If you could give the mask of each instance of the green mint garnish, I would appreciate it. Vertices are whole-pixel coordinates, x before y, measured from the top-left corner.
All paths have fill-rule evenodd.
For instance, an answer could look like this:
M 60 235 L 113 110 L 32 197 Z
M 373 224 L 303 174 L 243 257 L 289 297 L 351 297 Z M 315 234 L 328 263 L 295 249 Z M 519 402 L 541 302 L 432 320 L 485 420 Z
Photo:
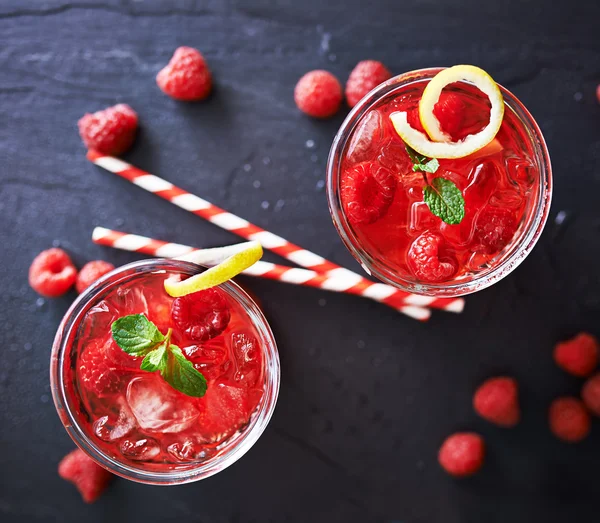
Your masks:
M 424 192 L 424 200 L 433 214 L 439 217 L 446 223 L 452 225 L 459 224 L 465 216 L 465 203 L 461 192 L 455 184 L 450 180 L 444 178 L 438 177 L 425 187 Z
M 164 340 L 164 337 L 153 323 L 148 320 L 143 314 L 134 314 L 117 319 L 111 326 L 112 336 L 122 350 L 133 356 L 140 356 L 146 354 L 148 350 Z
M 113 322 L 111 328 L 113 338 L 122 350 L 133 356 L 144 356 L 140 366 L 141 370 L 152 372 L 158 371 L 164 380 L 175 389 L 189 396 L 202 397 L 206 393 L 207 383 L 205 378 L 183 354 L 180 348 L 171 343 L 172 330 L 170 328 L 166 335 L 162 334 L 155 325 L 142 314 L 135 314 L 122 317 Z
M 440 218 L 446 223 L 452 225 L 460 223 L 464 217 L 465 211 L 465 203 L 461 192 L 455 184 L 450 180 L 442 177 L 436 177 L 430 184 L 424 174 L 426 185 L 424 189 L 424 200 L 432 213 Z M 409 157 L 413 163 L 413 171 L 420 171 L 424 173 L 435 173 L 439 167 L 439 161 L 435 158 L 429 159 L 405 144 L 406 150 Z

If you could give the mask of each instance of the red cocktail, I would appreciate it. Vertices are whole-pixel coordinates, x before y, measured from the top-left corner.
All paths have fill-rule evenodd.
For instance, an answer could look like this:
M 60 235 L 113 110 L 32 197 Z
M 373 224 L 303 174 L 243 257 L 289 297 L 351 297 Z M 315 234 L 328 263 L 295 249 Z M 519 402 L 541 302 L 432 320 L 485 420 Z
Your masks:
M 423 132 L 419 117 L 418 106 L 425 87 L 441 69 L 428 69 L 397 76 L 372 91 L 352 111 L 342 126 L 333 144 L 328 163 L 328 192 L 330 208 L 334 222 L 347 247 L 368 272 L 393 285 L 421 294 L 454 296 L 476 291 L 490 285 L 513 270 L 533 247 L 541 232 L 549 211 L 551 191 L 551 172 L 548 154 L 539 128 L 529 113 L 511 93 L 501 87 L 504 103 L 504 114 L 500 128 L 493 141 L 483 148 L 467 156 L 453 159 L 440 158 L 434 172 L 412 169 L 419 161 L 397 132 L 390 118 L 393 113 L 405 112 L 410 126 Z M 490 122 L 490 102 L 483 93 L 467 82 L 456 82 L 444 89 L 433 112 L 443 129 L 455 143 L 481 131 Z M 462 215 L 454 220 L 437 216 L 426 201 L 426 187 L 437 186 L 438 178 L 442 178 L 458 189 L 458 196 L 463 200 Z
M 279 383 L 279 361 L 272 334 L 260 310 L 243 291 L 232 282 L 180 298 L 172 298 L 164 290 L 164 279 L 173 275 L 189 276 L 198 272 L 197 266 L 184 262 L 160 260 L 135 263 L 124 267 L 102 279 L 85 292 L 72 306 L 59 328 L 53 349 L 51 376 L 54 399 L 63 423 L 77 444 L 98 462 L 113 472 L 138 481 L 160 484 L 180 483 L 204 478 L 221 470 L 243 455 L 262 433 L 274 409 Z M 156 345 L 140 351 L 135 347 L 129 352 L 123 350 L 114 326 L 120 318 L 133 318 L 155 326 Z M 164 354 L 164 367 L 159 371 L 142 370 L 145 352 L 161 350 L 166 342 L 178 357 Z M 202 376 L 202 391 L 189 390 L 190 372 Z

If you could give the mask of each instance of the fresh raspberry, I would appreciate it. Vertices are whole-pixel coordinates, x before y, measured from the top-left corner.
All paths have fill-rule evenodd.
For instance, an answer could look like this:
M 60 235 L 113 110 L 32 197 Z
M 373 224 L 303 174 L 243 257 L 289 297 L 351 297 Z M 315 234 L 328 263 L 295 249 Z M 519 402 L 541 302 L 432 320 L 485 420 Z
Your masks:
M 58 465 L 58 473 L 60 477 L 74 484 L 82 495 L 84 501 L 88 503 L 92 503 L 97 500 L 113 478 L 113 474 L 103 468 L 96 463 L 80 449 L 76 449 L 65 456 Z
M 93 339 L 84 347 L 79 359 L 79 377 L 81 382 L 85 388 L 99 396 L 119 392 L 122 387 L 122 377 L 115 367 L 115 363 L 109 356 L 107 349 L 107 341 L 100 339 Z
M 410 126 L 414 129 L 419 131 L 425 133 L 424 127 L 423 127 L 420 119 L 418 107 L 407 111 L 407 121 Z
M 346 84 L 345 93 L 348 105 L 352 108 L 370 91 L 382 83 L 391 78 L 391 72 L 380 62 L 372 60 L 366 60 L 358 63 L 352 71 Z
M 494 377 L 485 381 L 479 387 L 475 393 L 473 400 L 473 405 L 476 412 L 483 418 L 502 427 L 511 427 L 517 424 L 520 418 L 520 412 L 518 400 L 518 389 L 516 381 L 512 378 L 506 377 Z
M 202 54 L 196 49 L 189 47 L 179 47 L 175 52 L 169 63 L 157 75 L 156 80 L 159 87 L 164 93 L 177 100 L 184 101 L 198 101 L 207 98 L 211 91 L 212 87 L 212 79 L 210 71 Z
M 414 240 L 409 249 L 408 254 L 408 264 L 415 276 L 422 281 L 431 282 L 440 282 L 448 279 L 457 271 L 457 264 L 455 259 L 449 256 L 445 255 L 444 250 L 445 243 L 442 237 L 437 234 L 430 232 L 425 232 Z
M 597 99 L 600 104 L 600 83 L 597 87 L 596 92 Z
M 589 378 L 585 383 L 582 389 L 581 395 L 584 402 L 589 411 L 596 416 L 600 416 L 600 373 Z
M 482 437 L 475 433 L 464 432 L 462 433 L 456 433 L 448 437 L 441 446 L 438 455 L 438 460 L 443 469 L 449 474 L 456 477 L 464 477 L 473 475 L 480 469 L 484 461 L 485 446 Z
M 342 89 L 340 84 L 336 77 L 328 71 L 320 70 L 316 70 L 307 73 L 300 79 L 296 85 L 294 92 L 294 99 L 297 106 L 301 111 L 315 118 L 326 118 L 335 114 L 339 109 L 342 99 Z
M 396 177 L 387 169 L 375 162 L 363 162 L 352 167 L 344 172 L 341 183 L 341 200 L 349 220 L 352 224 L 370 224 L 375 222 L 386 214 L 393 200 L 395 194 L 397 183 Z
M 78 122 L 79 133 L 84 143 L 88 149 L 94 149 L 101 153 L 109 155 L 120 155 L 129 149 L 134 141 L 138 125 L 138 117 L 135 111 L 129 106 L 125 104 L 119 104 L 91 114 L 87 112 Z
M 93 283 L 101 277 L 114 269 L 114 265 L 108 262 L 99 260 L 89 262 L 83 266 L 78 275 L 75 286 L 78 293 L 82 293 L 86 289 Z
M 199 341 L 204 341 L 216 337 L 224 331 L 230 320 L 230 310 L 226 300 L 218 289 L 212 288 L 174 299 L 171 309 L 171 316 L 176 325 L 192 339 Z
M 490 254 L 498 252 L 504 248 L 512 240 L 517 228 L 517 224 L 511 211 L 504 208 L 486 207 L 481 213 L 477 220 L 474 235 L 474 242 L 482 248 L 486 253 Z
M 77 276 L 77 271 L 69 256 L 64 250 L 57 248 L 52 248 L 41 252 L 36 256 L 29 269 L 29 284 L 34 290 L 43 296 L 48 297 L 57 297 L 63 295 L 72 287 L 76 280 Z
M 434 106 L 433 113 L 439 122 L 441 129 L 455 139 L 455 136 L 461 128 L 463 122 L 464 116 L 465 105 L 461 97 L 456 94 L 447 92 L 442 92 L 437 103 Z
M 572 397 L 561 397 L 554 400 L 551 405 L 549 411 L 549 423 L 552 433 L 558 438 L 564 441 L 571 442 L 578 442 L 584 439 L 590 431 L 590 417 L 584 405 L 579 399 Z
M 560 368 L 573 375 L 580 377 L 585 377 L 590 375 L 596 368 L 598 361 L 599 342 L 594 336 L 583 332 L 569 340 L 558 343 L 555 347 L 553 356 L 556 363 Z

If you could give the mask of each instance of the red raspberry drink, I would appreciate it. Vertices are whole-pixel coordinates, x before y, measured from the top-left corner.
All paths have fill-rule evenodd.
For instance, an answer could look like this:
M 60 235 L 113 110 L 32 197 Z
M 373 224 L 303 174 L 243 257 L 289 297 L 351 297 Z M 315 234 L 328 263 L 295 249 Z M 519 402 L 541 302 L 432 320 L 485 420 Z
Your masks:
M 461 158 L 437 158 L 435 167 L 425 165 L 430 159 L 407 147 L 390 116 L 404 112 L 409 126 L 424 133 L 419 114 L 419 104 L 425 88 L 441 69 L 427 69 L 404 74 L 391 79 L 367 94 L 350 113 L 334 140 L 328 163 L 328 198 L 333 221 L 345 244 L 367 272 L 386 282 L 408 291 L 435 296 L 458 296 L 485 288 L 511 272 L 531 250 L 541 233 L 549 211 L 551 194 L 551 169 L 548 153 L 539 128 L 522 104 L 509 92 L 501 86 L 504 112 L 498 132 L 489 144 Z M 478 135 L 491 121 L 490 99 L 470 82 L 454 82 L 444 88 L 433 110 L 440 127 L 453 143 L 459 144 L 471 135 Z M 428 201 L 427 193 L 443 194 L 448 185 L 457 189 L 449 195 L 463 201 L 460 211 L 442 200 Z
M 116 474 L 141 482 L 159 484 L 181 483 L 205 478 L 230 465 L 250 448 L 265 428 L 274 408 L 279 386 L 279 362 L 274 339 L 263 315 L 251 299 L 233 282 L 174 299 L 164 289 L 164 280 L 171 275 L 190 276 L 198 272 L 198 267 L 184 261 L 148 260 L 126 266 L 102 279 L 81 295 L 64 318 L 56 337 L 52 353 L 51 379 L 54 399 L 61 419 L 74 441 L 97 462 Z M 121 338 L 123 317 L 144 322 L 156 338 L 145 351 L 153 350 L 164 363 L 158 371 L 146 366 L 146 358 L 138 352 L 139 340 L 128 341 Z M 197 393 L 187 389 L 191 373 L 203 376 L 204 389 Z M 164 339 L 175 354 L 163 352 Z M 145 336 L 137 325 L 136 336 Z

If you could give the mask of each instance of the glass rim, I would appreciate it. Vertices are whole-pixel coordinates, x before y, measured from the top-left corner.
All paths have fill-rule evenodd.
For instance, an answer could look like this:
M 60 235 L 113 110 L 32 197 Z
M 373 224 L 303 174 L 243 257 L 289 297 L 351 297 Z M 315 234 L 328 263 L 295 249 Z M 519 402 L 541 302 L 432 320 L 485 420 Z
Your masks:
M 122 266 L 105 275 L 82 293 L 69 308 L 59 326 L 53 343 L 50 367 L 50 379 L 52 395 L 57 412 L 67 432 L 79 448 L 100 465 L 116 475 L 141 483 L 157 485 L 172 485 L 186 483 L 210 477 L 231 465 L 240 458 L 253 446 L 265 429 L 271 418 L 277 401 L 280 383 L 280 362 L 275 339 L 264 314 L 248 294 L 235 282 L 229 281 L 219 286 L 233 299 L 241 304 L 249 316 L 261 339 L 265 360 L 265 385 L 264 398 L 246 426 L 225 442 L 217 454 L 203 462 L 186 464 L 186 468 L 163 471 L 146 470 L 121 462 L 103 451 L 82 429 L 74 412 L 65 387 L 64 371 L 65 355 L 71 343 L 73 334 L 87 311 L 90 303 L 97 295 L 111 286 L 121 284 L 142 274 L 163 270 L 193 274 L 203 271 L 203 267 L 190 262 L 170 259 L 146 259 Z
M 415 81 L 432 77 L 445 68 L 435 67 L 410 71 L 393 77 L 366 94 L 349 113 L 335 135 L 328 157 L 326 178 L 328 204 L 333 223 L 345 246 L 367 273 L 376 277 L 384 282 L 402 290 L 419 294 L 438 297 L 456 297 L 472 293 L 489 287 L 512 272 L 527 256 L 538 241 L 548 217 L 552 198 L 552 170 L 548 150 L 542 133 L 535 119 L 515 95 L 498 83 L 506 105 L 511 109 L 530 136 L 534 154 L 537 160 L 540 186 L 536 201 L 527 222 L 523 224 L 524 230 L 516 242 L 511 243 L 509 251 L 492 269 L 485 271 L 469 280 L 452 283 L 422 283 L 400 277 L 397 272 L 368 253 L 361 245 L 344 213 L 339 193 L 339 173 L 342 156 L 352 132 L 360 120 L 383 96 L 400 87 Z

